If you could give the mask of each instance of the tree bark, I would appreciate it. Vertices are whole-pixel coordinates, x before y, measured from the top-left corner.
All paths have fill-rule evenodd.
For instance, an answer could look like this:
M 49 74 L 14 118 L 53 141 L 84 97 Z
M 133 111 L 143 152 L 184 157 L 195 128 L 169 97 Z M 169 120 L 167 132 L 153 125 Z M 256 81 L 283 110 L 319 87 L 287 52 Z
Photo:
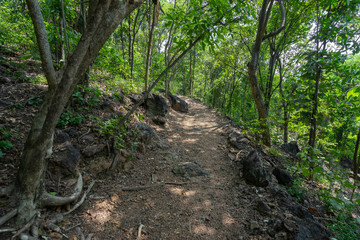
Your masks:
M 34 26 L 43 67 L 49 86 L 44 102 L 40 109 L 34 118 L 25 146 L 23 155 L 18 172 L 15 185 L 15 196 L 18 201 L 18 212 L 17 221 L 19 224 L 24 223 L 30 220 L 39 206 L 44 188 L 43 180 L 47 165 L 47 158 L 51 155 L 52 149 L 52 142 L 55 128 L 58 120 L 77 83 L 81 79 L 91 63 L 94 61 L 100 49 L 115 30 L 121 21 L 144 2 L 144 0 L 133 1 L 133 3 L 116 1 L 104 1 L 90 0 L 89 7 L 89 20 L 87 28 L 80 40 L 73 53 L 69 57 L 65 66 L 60 72 L 55 72 L 53 64 L 48 40 L 43 19 L 38 2 L 35 0 L 28 0 L 27 3 Z
M 274 0 L 263 0 L 262 7 L 259 16 L 257 33 L 252 49 L 250 62 L 248 64 L 248 70 L 249 80 L 254 100 L 259 116 L 259 120 L 263 143 L 267 146 L 271 146 L 271 140 L 270 131 L 267 120 L 268 114 L 264 101 L 261 94 L 260 89 L 257 78 L 257 74 L 261 44 L 264 40 L 281 32 L 285 25 L 285 11 L 281 0 L 277 0 L 280 6 L 281 14 L 281 26 L 275 31 L 266 35 L 265 34 L 266 28 L 270 15 L 272 7 Z
M 144 81 L 145 79 L 144 91 L 146 91 L 148 90 L 149 78 L 149 72 L 151 59 L 153 44 L 153 35 L 155 27 L 156 9 L 159 3 L 155 4 L 154 6 L 152 19 L 151 26 L 149 32 L 149 37 L 147 53 L 146 64 L 145 72 L 145 76 Z M 151 14 L 151 11 L 150 12 Z

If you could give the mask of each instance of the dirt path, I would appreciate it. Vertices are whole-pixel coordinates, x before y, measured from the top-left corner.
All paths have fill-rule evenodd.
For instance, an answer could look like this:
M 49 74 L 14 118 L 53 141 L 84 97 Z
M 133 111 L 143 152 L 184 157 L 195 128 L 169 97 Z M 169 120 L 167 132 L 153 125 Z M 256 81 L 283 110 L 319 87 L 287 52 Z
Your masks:
M 109 198 L 101 200 L 90 200 L 89 205 L 84 207 L 81 224 L 88 233 L 95 232 L 94 239 L 137 239 L 139 225 L 143 224 L 141 239 L 240 239 L 244 232 L 244 217 L 248 202 L 247 198 L 239 198 L 238 174 L 233 162 L 229 160 L 227 148 L 227 139 L 222 127 L 226 124 L 226 120 L 202 104 L 186 99 L 190 103 L 189 113 L 185 114 L 171 110 L 167 118 L 167 127 L 158 129 L 160 140 L 166 143 L 160 148 L 156 148 L 147 152 L 144 159 L 135 161 L 133 169 L 121 176 L 115 174 L 111 176 L 97 187 L 99 195 L 109 194 Z M 207 171 L 211 175 L 188 178 L 175 176 L 171 170 L 180 162 L 194 162 Z M 122 187 L 146 186 L 150 188 L 136 191 L 121 191 Z

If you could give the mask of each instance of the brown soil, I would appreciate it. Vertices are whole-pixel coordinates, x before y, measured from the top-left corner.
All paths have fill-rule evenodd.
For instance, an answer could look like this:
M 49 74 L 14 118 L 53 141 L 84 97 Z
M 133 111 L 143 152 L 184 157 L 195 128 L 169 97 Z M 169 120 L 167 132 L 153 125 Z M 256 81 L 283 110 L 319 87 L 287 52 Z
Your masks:
M 88 234 L 94 232 L 94 239 L 136 239 L 139 226 L 143 224 L 141 239 L 237 239 L 245 234 L 244 226 L 249 204 L 245 198 L 237 199 L 240 193 L 235 182 L 239 182 L 237 169 L 227 155 L 227 141 L 222 126 L 226 123 L 225 119 L 203 105 L 191 100 L 187 99 L 190 104 L 190 110 L 188 114 L 179 113 L 172 110 L 169 114 L 166 127 L 157 129 L 161 140 L 168 143 L 170 147 L 166 150 L 156 149 L 147 153 L 142 160 L 135 161 L 133 169 L 126 173 L 113 174 L 97 184 L 92 194 L 109 197 L 102 200 L 90 200 L 77 215 L 74 220 L 81 222 L 83 230 Z M 176 177 L 172 172 L 173 167 L 180 162 L 195 162 L 210 173 L 210 176 L 187 178 Z M 136 187 L 148 185 L 147 189 L 135 191 L 122 191 L 122 187 Z

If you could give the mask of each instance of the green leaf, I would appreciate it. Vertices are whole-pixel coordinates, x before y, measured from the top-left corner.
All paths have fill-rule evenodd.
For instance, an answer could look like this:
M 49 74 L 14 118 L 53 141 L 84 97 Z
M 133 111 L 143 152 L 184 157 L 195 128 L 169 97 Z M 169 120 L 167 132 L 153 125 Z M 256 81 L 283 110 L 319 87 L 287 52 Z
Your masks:
M 4 141 L 0 141 L 0 148 L 7 149 L 12 147 L 13 146 L 10 141 L 6 140 L 2 140 Z
M 359 97 L 360 93 L 360 86 L 356 86 L 358 87 L 355 87 L 349 90 L 347 94 L 347 95 L 348 100 L 350 97 Z
M 0 151 L 0 158 L 2 158 L 3 154 L 1 150 Z
M 356 220 L 359 225 L 360 223 L 360 217 L 358 216 L 356 216 Z
M 319 167 L 314 168 L 313 172 L 316 173 L 322 173 L 324 171 L 323 168 L 318 166 Z
M 57 195 L 57 192 L 49 192 L 49 194 L 53 196 Z
M 348 188 L 355 189 L 356 189 L 356 186 L 352 184 L 348 181 L 345 181 L 344 185 Z
M 302 173 L 307 179 L 311 174 L 307 167 L 303 167 L 304 168 L 301 168 Z
M 342 200 L 341 200 L 337 198 L 331 198 L 329 201 L 335 209 L 340 210 L 342 210 L 344 207 Z

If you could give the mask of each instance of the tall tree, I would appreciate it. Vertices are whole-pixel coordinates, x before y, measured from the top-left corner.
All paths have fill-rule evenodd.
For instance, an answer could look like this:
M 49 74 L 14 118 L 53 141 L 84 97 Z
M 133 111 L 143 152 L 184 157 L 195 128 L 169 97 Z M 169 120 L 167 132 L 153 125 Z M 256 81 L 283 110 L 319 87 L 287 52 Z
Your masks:
M 101 48 L 123 19 L 128 16 L 131 12 L 142 4 L 144 0 L 123 1 L 97 0 L 90 0 L 88 14 L 88 25 L 73 52 L 69 57 L 65 67 L 59 71 L 55 71 L 50 50 L 50 47 L 43 18 L 39 4 L 36 0 L 28 0 L 27 3 L 31 18 L 34 26 L 43 68 L 48 84 L 48 90 L 43 103 L 33 121 L 31 127 L 25 146 L 17 176 L 15 186 L 15 196 L 18 200 L 17 213 L 17 219 L 18 223 L 23 223 L 29 221 L 36 214 L 36 209 L 48 205 L 55 205 L 64 204 L 63 199 L 47 194 L 44 187 L 44 176 L 47 166 L 47 160 L 51 154 L 53 137 L 56 124 L 77 83 L 84 75 L 89 66 L 96 58 Z M 70 197 L 70 201 L 75 200 Z
M 275 31 L 265 35 L 266 30 L 268 21 L 270 17 L 271 11 L 274 1 L 275 0 L 263 0 L 262 7 L 259 15 L 258 24 L 258 28 L 255 40 L 252 49 L 250 62 L 248 64 L 248 72 L 250 84 L 253 96 L 258 112 L 260 125 L 262 133 L 262 139 L 264 144 L 271 147 L 271 140 L 270 131 L 267 120 L 268 116 L 268 112 L 266 109 L 264 101 L 261 94 L 257 78 L 257 72 L 258 68 L 260 51 L 261 47 L 261 43 L 268 38 L 274 36 L 278 34 L 284 29 L 285 25 L 285 9 L 283 5 L 282 0 L 276 0 L 279 4 L 281 13 L 281 23 L 279 28 Z

